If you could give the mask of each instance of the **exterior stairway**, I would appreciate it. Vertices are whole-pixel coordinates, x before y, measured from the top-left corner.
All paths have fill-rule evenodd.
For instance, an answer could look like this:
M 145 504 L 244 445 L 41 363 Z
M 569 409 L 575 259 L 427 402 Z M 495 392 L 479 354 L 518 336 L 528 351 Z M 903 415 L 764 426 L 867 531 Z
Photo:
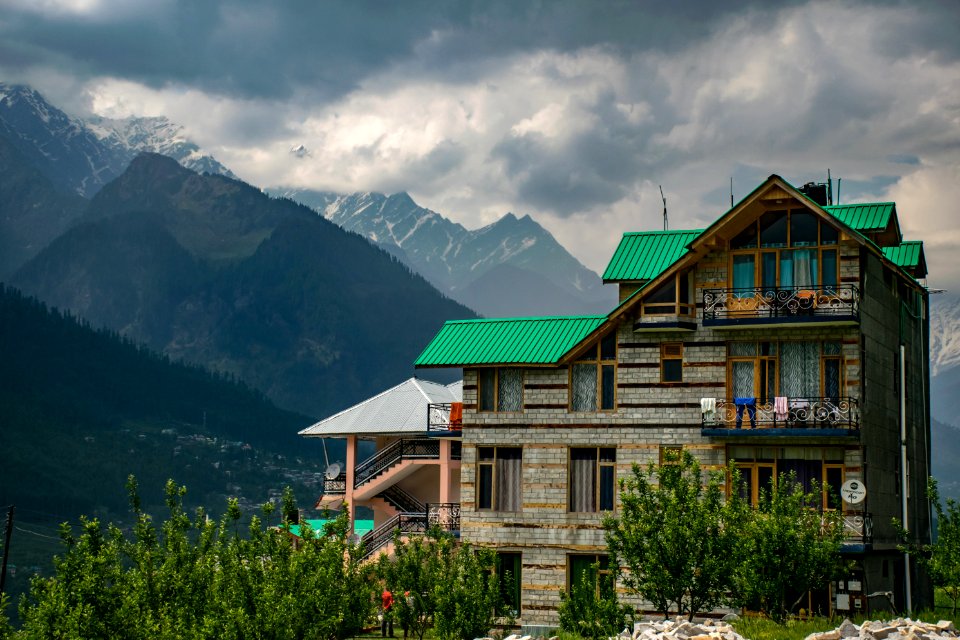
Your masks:
M 355 467 L 354 484 L 354 498 L 358 500 L 367 500 L 383 492 L 400 480 L 416 471 L 423 461 L 438 461 L 440 456 L 440 442 L 432 439 L 402 439 L 392 443 Z

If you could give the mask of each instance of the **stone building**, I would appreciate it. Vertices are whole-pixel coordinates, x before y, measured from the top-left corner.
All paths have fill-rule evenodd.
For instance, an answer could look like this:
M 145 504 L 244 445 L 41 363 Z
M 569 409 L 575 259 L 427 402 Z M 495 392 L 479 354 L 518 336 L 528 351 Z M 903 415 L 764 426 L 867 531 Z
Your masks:
M 417 367 L 457 367 L 463 370 L 462 453 L 460 476 L 461 538 L 496 550 L 516 581 L 512 592 L 521 625 L 532 632 L 556 625 L 559 596 L 590 564 L 608 562 L 601 522 L 604 511 L 617 510 L 616 482 L 636 464 L 657 463 L 668 449 L 688 449 L 707 469 L 720 469 L 733 460 L 743 476 L 745 496 L 756 501 L 757 491 L 780 473 L 793 471 L 802 482 L 823 484 L 823 508 L 843 510 L 847 540 L 843 551 L 856 563 L 850 575 L 808 596 L 805 609 L 856 611 L 884 605 L 870 595 L 890 590 L 903 608 L 907 581 L 892 522 L 906 510 L 909 531 L 917 539 L 930 539 L 930 514 L 924 491 L 930 461 L 928 300 L 922 244 L 902 241 L 895 204 L 830 205 L 823 185 L 792 186 L 774 174 L 705 230 L 625 233 L 603 277 L 620 288 L 620 304 L 607 315 L 448 321 L 416 360 Z M 914 572 L 911 591 L 915 607 L 927 592 Z M 844 484 L 853 503 L 839 499 Z

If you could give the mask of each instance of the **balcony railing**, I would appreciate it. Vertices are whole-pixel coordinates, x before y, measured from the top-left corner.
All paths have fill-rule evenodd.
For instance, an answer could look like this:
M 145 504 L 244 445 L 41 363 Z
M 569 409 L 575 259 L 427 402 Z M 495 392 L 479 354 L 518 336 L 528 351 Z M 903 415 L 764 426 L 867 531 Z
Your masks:
M 451 403 L 432 403 L 428 404 L 428 409 L 427 432 L 441 432 L 460 431 L 462 427 L 463 402 L 453 402 Z
M 405 459 L 438 459 L 440 454 L 439 441 L 428 439 L 400 439 L 392 443 L 355 467 L 355 489 L 377 477 Z
M 849 512 L 844 514 L 843 518 L 844 536 L 844 542 L 848 544 L 872 544 L 873 532 L 872 514 L 865 512 Z
M 849 397 L 792 397 L 779 404 L 774 399 L 767 402 L 752 402 L 747 398 L 715 400 L 715 409 L 706 408 L 702 413 L 702 429 L 837 429 L 853 431 L 859 429 L 860 420 L 858 399 Z
M 703 290 L 703 324 L 744 324 L 756 322 L 854 320 L 859 317 L 860 292 L 858 287 L 851 285 L 840 285 L 821 289 L 806 287 L 764 287 Z
M 342 495 L 346 493 L 346 473 L 342 473 L 334 478 L 324 478 L 323 485 L 323 495 Z
M 460 524 L 461 508 L 460 503 L 428 503 L 426 506 L 426 515 L 428 528 L 437 526 L 446 531 L 460 531 Z

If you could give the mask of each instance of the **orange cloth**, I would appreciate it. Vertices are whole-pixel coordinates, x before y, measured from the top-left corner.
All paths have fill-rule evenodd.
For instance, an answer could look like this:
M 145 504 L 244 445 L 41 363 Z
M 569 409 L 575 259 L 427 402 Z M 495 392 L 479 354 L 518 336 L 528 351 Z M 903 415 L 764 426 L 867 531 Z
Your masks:
M 455 402 L 451 404 L 450 419 L 451 429 L 458 429 L 462 426 L 463 402 Z
M 392 594 L 389 590 L 385 589 L 382 594 L 382 607 L 384 611 L 389 611 L 391 608 L 394 602 Z

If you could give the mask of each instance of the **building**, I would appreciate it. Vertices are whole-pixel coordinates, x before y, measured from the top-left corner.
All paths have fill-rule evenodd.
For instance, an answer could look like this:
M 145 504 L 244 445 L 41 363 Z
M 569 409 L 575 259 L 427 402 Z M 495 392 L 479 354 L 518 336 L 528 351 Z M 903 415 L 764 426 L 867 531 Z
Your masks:
M 636 464 L 657 463 L 667 449 L 687 449 L 709 470 L 735 462 L 745 480 L 745 495 L 755 501 L 758 489 L 781 472 L 793 471 L 806 484 L 815 479 L 824 485 L 823 508 L 843 509 L 847 541 L 843 550 L 856 564 L 849 576 L 808 597 L 805 608 L 853 611 L 882 606 L 870 594 L 891 591 L 902 611 L 905 595 L 904 563 L 891 522 L 906 510 L 908 527 L 915 539 L 930 539 L 930 514 L 924 491 L 929 472 L 928 295 L 924 285 L 926 267 L 921 243 L 902 240 L 895 204 L 829 205 L 825 185 L 806 185 L 801 191 L 774 174 L 705 230 L 626 233 L 602 277 L 620 290 L 620 304 L 607 315 L 448 321 L 417 359 L 416 366 L 463 368 L 462 456 L 460 486 L 462 539 L 498 550 L 502 561 L 519 569 L 519 621 L 530 634 L 556 625 L 559 596 L 587 565 L 607 562 L 601 520 L 604 511 L 616 509 L 616 482 Z M 867 491 L 857 505 L 833 498 L 851 479 Z M 914 578 L 910 592 L 916 606 L 927 590 Z
M 404 535 L 422 533 L 433 523 L 456 533 L 459 529 L 460 443 L 458 436 L 461 391 L 460 382 L 444 385 L 415 378 L 411 378 L 398 385 L 298 432 L 305 437 L 346 438 L 346 463 L 335 462 L 328 467 L 323 494 L 315 505 L 317 509 L 338 509 L 344 502 L 349 506 L 351 523 L 364 542 L 368 556 L 390 551 L 396 528 Z M 368 507 L 373 513 L 372 531 L 367 526 L 361 533 L 356 513 L 358 507 Z M 435 427 L 428 435 L 428 417 Z

